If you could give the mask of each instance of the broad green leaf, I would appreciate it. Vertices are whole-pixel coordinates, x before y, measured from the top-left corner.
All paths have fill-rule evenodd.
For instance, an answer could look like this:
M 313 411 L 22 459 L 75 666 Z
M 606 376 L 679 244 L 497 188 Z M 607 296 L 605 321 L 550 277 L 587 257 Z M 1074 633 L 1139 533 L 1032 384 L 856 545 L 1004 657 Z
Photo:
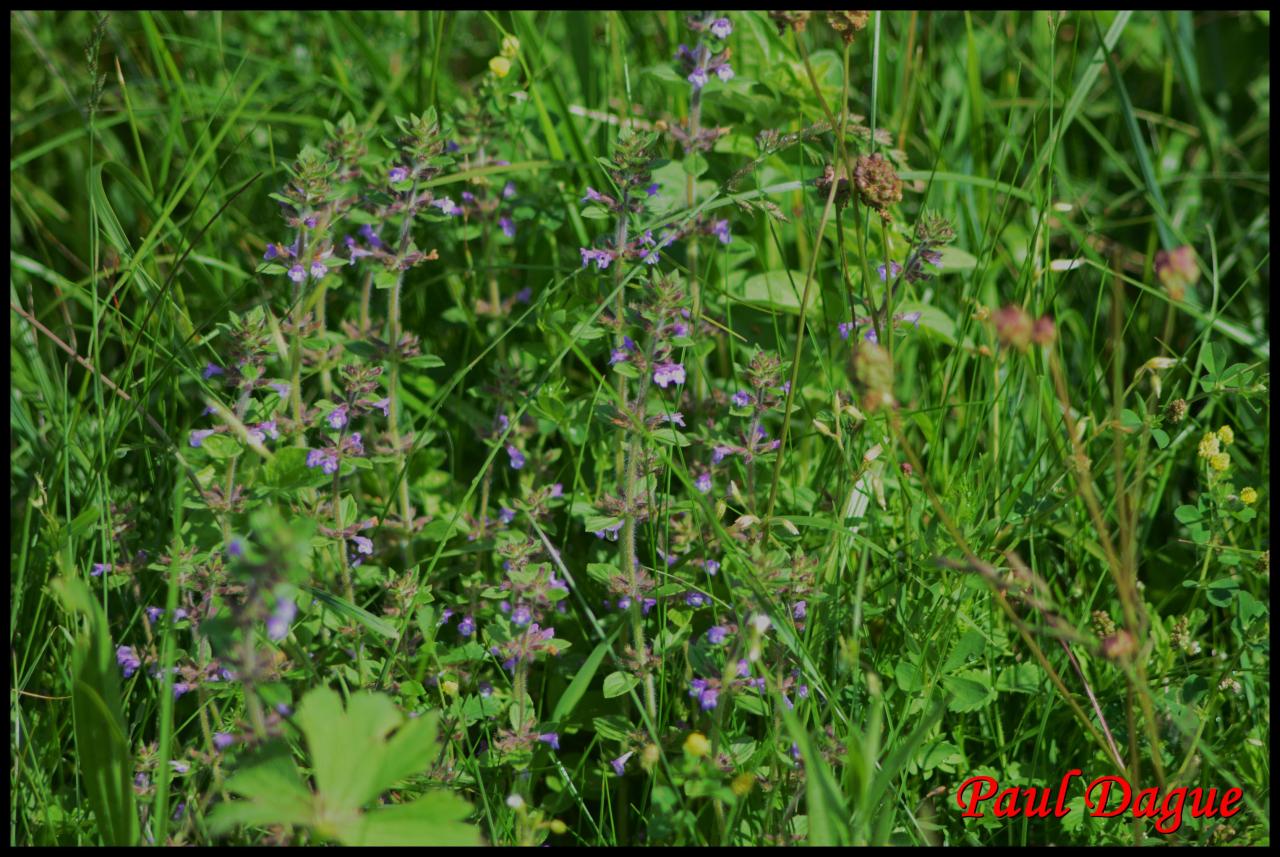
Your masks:
M 603 694 L 605 698 L 615 698 L 623 695 L 639 684 L 639 680 L 636 676 L 626 673 L 616 671 L 605 677 L 603 684 Z
M 609 641 L 603 641 L 595 647 L 557 702 L 550 719 L 556 723 L 560 722 L 572 712 L 587 690 L 610 647 Z
M 471 810 L 470 805 L 460 797 L 443 790 L 436 790 L 410 803 L 381 807 L 364 814 L 340 831 L 339 837 L 348 846 L 475 846 L 482 844 L 479 829 L 465 821 Z

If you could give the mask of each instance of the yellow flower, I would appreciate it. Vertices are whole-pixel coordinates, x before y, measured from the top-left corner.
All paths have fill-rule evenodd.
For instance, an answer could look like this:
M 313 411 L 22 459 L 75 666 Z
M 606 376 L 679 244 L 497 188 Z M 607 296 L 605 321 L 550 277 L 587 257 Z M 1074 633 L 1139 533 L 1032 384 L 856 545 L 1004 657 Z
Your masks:
M 1208 459 L 1219 453 L 1219 440 L 1218 436 L 1211 432 L 1205 434 L 1199 444 L 1198 453 L 1200 457 Z
M 1234 439 L 1234 433 L 1230 426 L 1224 425 L 1217 431 L 1217 437 L 1225 447 L 1232 444 Z
M 1242 503 L 1246 505 L 1252 505 L 1257 501 L 1258 495 L 1255 489 L 1251 487 L 1246 487 L 1241 492 L 1239 496 Z
M 1228 453 L 1223 452 L 1219 452 L 1210 457 L 1209 461 L 1211 466 L 1215 471 L 1222 472 L 1226 471 L 1230 465 L 1230 457 Z
M 564 834 L 568 829 L 566 823 L 559 819 L 554 819 L 549 822 L 548 826 L 551 831 L 556 834 Z
M 492 58 L 489 62 L 489 68 L 498 78 L 504 78 L 509 74 L 511 67 L 510 59 L 500 56 Z
M 709 741 L 701 732 L 694 732 L 689 735 L 684 743 L 683 748 L 686 753 L 691 756 L 697 758 L 705 756 L 710 752 L 711 746 Z
M 460 687 L 457 682 L 452 680 L 445 680 L 440 683 L 441 688 L 444 693 L 449 696 L 456 696 Z
M 755 783 L 755 776 L 747 771 L 736 776 L 731 783 L 730 787 L 733 793 L 740 798 L 746 796 L 751 790 Z
M 514 36 L 505 36 L 502 41 L 500 52 L 502 57 L 513 58 L 518 54 L 520 47 L 520 41 Z

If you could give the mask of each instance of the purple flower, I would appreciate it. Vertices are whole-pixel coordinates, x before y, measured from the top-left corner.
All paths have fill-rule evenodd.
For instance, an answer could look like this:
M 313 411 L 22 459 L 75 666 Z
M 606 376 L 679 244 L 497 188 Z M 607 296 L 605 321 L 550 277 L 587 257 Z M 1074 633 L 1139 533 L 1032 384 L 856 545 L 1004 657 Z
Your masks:
M 502 199 L 510 199 L 515 196 L 517 191 L 515 183 L 512 181 L 508 181 L 504 186 L 501 193 Z
M 617 607 L 619 611 L 628 610 L 632 603 L 632 599 L 628 596 L 621 596 L 617 602 Z
M 374 249 L 381 249 L 385 247 L 377 232 L 376 232 L 371 224 L 366 224 L 360 227 L 359 232 Z
M 516 230 L 514 222 L 510 217 L 504 216 L 499 218 L 498 223 L 504 235 L 509 238 L 515 238 Z
M 653 381 L 660 387 L 666 389 L 670 383 L 684 384 L 686 376 L 684 367 L 680 363 L 665 362 L 656 365 L 653 372 Z
M 445 624 L 450 620 L 454 612 L 451 608 L 445 607 L 437 624 Z
M 227 551 L 228 555 L 234 558 L 241 558 L 244 554 L 244 547 L 242 541 L 238 538 L 232 538 L 228 545 Z
M 149 606 L 144 610 L 150 623 L 156 623 L 164 614 L 164 609 L 154 606 Z
M 850 334 L 855 326 L 855 322 L 841 322 L 838 326 L 840 336 L 842 340 L 847 340 Z
M 628 356 L 628 352 L 622 348 L 612 349 L 610 356 L 609 365 L 614 365 L 620 362 L 627 360 Z
M 212 429 L 210 430 L 191 430 L 189 437 L 189 445 L 193 448 L 197 448 L 201 447 L 205 439 L 216 432 Z
M 582 267 L 587 267 L 590 262 L 594 261 L 598 271 L 602 271 L 608 268 L 610 264 L 615 257 L 613 252 L 609 250 L 598 250 L 586 248 L 580 248 L 580 252 L 582 259 Z
M 279 433 L 275 419 L 271 419 L 248 428 L 248 435 L 253 439 L 260 443 L 264 443 L 267 438 L 274 439 L 278 439 Z
M 306 269 L 300 264 L 295 264 L 288 270 L 288 277 L 296 283 L 301 283 L 305 281 L 306 277 Z
M 356 547 L 357 553 L 361 555 L 372 555 L 373 549 L 373 544 L 370 538 L 362 536 L 356 535 L 351 538 Z
M 108 563 L 94 563 L 90 571 L 91 576 L 98 577 L 103 575 L 104 573 L 112 570 L 112 565 Z
M 921 254 L 922 259 L 929 264 L 940 269 L 942 266 L 942 254 L 938 251 L 923 251 Z
M 467 615 L 459 622 L 458 629 L 459 634 L 464 637 L 469 637 L 475 632 L 475 623 L 472 616 Z
M 733 28 L 729 19 L 722 17 L 712 22 L 709 29 L 714 36 L 719 39 L 726 39 L 731 33 Z
M 269 261 L 277 258 L 280 254 L 276 245 L 272 243 L 267 243 L 263 257 L 264 261 Z
M 192 689 L 192 685 L 184 682 L 176 682 L 172 687 L 173 698 L 176 700 Z M 186 773 L 185 766 L 181 769 L 174 768 L 180 773 Z M 171 763 L 172 764 L 183 764 L 181 763 Z
M 708 642 L 714 645 L 718 645 L 722 643 L 726 640 L 728 633 L 728 628 L 724 626 L 716 625 L 707 630 L 706 637 Z
M 685 427 L 685 421 L 682 413 L 678 411 L 667 413 L 662 415 L 662 421 Z
M 890 260 L 888 273 L 886 273 L 886 267 L 884 264 L 877 266 L 877 271 L 881 280 L 885 281 L 890 277 L 896 277 L 902 272 L 902 267 L 896 262 Z
M 645 188 L 647 196 L 652 197 L 658 194 L 660 190 L 660 184 L 657 182 L 653 182 Z
M 479 693 L 482 698 L 487 698 L 491 696 L 493 691 L 492 685 L 486 681 L 482 681 L 478 683 L 477 688 Z
M 274 641 L 282 640 L 288 635 L 289 627 L 297 613 L 297 606 L 291 598 L 280 598 L 272 614 L 268 619 L 266 624 L 268 637 Z
M 793 608 L 792 612 L 794 620 L 800 620 L 804 619 L 807 613 L 807 602 L 803 600 L 796 602 Z
M 657 603 L 656 599 L 652 598 L 645 598 L 642 603 L 642 615 L 647 616 L 650 611 Z
M 307 228 L 312 229 L 316 228 L 317 224 L 317 219 L 313 216 L 304 219 L 304 224 Z
M 202 373 L 202 377 L 206 380 L 216 375 L 220 375 L 224 374 L 224 370 L 219 366 L 210 362 L 211 363 L 207 363 Z
M 725 62 L 720 65 L 715 69 L 715 73 L 722 82 L 727 82 L 734 77 L 734 73 L 729 63 Z
M 726 457 L 734 452 L 734 448 L 724 445 L 718 445 L 713 448 L 712 463 L 717 464 L 721 462 Z
M 515 300 L 520 303 L 527 304 L 531 301 L 532 293 L 531 287 L 525 287 L 517 292 L 514 296 Z
M 215 748 L 220 752 L 225 750 L 235 743 L 235 738 L 231 733 L 219 732 L 215 732 L 212 738 Z
M 585 203 L 592 202 L 606 203 L 606 198 L 592 187 L 588 186 L 585 194 L 581 201 Z
M 314 449 L 309 451 L 307 456 L 306 463 L 308 467 L 313 468 L 318 466 L 322 467 L 324 473 L 331 474 L 337 472 L 339 465 L 339 458 L 335 449 L 329 448 L 324 449 Z
M 749 406 L 752 402 L 752 397 L 744 390 L 738 390 L 731 398 L 732 406 L 741 408 Z
M 687 79 L 696 91 L 704 87 L 708 79 L 705 68 L 699 67 L 688 75 Z
M 511 524 L 516 515 L 515 510 L 505 507 L 501 507 L 498 516 L 500 521 L 504 524 Z
M 899 316 L 898 319 L 903 322 L 909 322 L 918 328 L 922 314 L 919 310 L 914 312 L 906 313 Z
M 628 751 L 610 762 L 616 776 L 620 777 L 623 776 L 626 762 L 634 753 L 634 751 Z
M 718 573 L 720 566 L 719 560 L 710 559 L 705 561 L 704 568 L 709 575 L 714 576 Z
M 792 743 L 789 752 L 793 759 L 798 762 L 801 760 L 801 753 L 800 749 L 796 743 Z
M 507 444 L 505 448 L 510 460 L 510 465 L 512 469 L 520 470 L 525 464 L 525 456 L 513 444 Z
M 329 413 L 326 419 L 331 428 L 336 429 L 341 429 L 347 424 L 349 411 L 348 405 L 342 404 L 337 407 Z
M 389 417 L 389 397 L 384 397 L 384 398 L 371 402 L 372 407 L 380 411 L 384 417 Z
M 620 530 L 624 522 L 620 521 L 617 524 L 595 531 L 594 534 L 599 539 L 607 539 L 611 541 L 616 541 Z
M 511 614 L 511 622 L 517 626 L 523 626 L 527 624 L 531 621 L 531 613 L 528 607 L 524 605 L 518 605 L 513 610 Z
M 551 487 L 550 494 L 550 498 L 556 499 L 563 496 L 563 487 L 562 483 L 554 483 Z
M 173 617 L 175 621 L 180 621 L 188 618 L 188 612 L 183 608 L 176 608 Z
M 702 472 L 697 478 L 695 482 L 696 489 L 701 493 L 705 494 L 711 491 L 712 487 L 712 478 L 710 472 Z
M 451 216 L 461 215 L 464 212 L 448 197 L 444 197 L 432 201 L 431 205 L 438 207 L 445 214 Z
M 291 389 L 289 383 L 279 382 L 272 382 L 267 385 L 270 389 L 276 392 L 279 397 L 283 399 L 288 397 Z
M 141 661 L 132 647 L 128 646 L 119 646 L 116 653 L 117 663 L 122 669 L 124 678 L 128 678 L 132 676 L 137 669 L 141 666 Z
M 873 344 L 878 344 L 878 338 L 874 326 L 869 326 L 864 336 L 864 340 Z
M 388 180 L 392 183 L 397 183 L 406 180 L 409 176 L 409 172 L 407 168 L 400 166 L 396 166 L 391 169 L 388 174 Z
M 476 199 L 475 195 L 469 191 L 463 191 L 461 194 L 461 198 L 464 204 L 473 204 Z
M 730 232 L 729 223 L 727 219 L 717 220 L 713 225 L 712 234 L 716 235 L 722 244 L 728 245 L 732 239 Z
M 310 274 L 315 279 L 321 279 L 328 273 L 328 269 L 326 265 L 319 261 L 313 261 L 310 267 Z
M 537 740 L 548 745 L 553 750 L 560 750 L 560 745 L 557 733 L 551 732 L 549 733 L 544 733 L 537 736 Z
M 696 608 L 702 607 L 709 603 L 707 596 L 702 593 L 695 591 L 691 591 L 685 594 L 685 602 L 689 607 Z

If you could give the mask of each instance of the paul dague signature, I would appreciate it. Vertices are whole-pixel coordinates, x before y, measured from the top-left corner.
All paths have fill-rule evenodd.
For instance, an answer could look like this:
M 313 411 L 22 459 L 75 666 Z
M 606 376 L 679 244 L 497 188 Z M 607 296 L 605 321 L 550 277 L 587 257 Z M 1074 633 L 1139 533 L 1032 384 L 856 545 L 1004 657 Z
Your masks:
M 1155 831 L 1168 834 L 1175 833 L 1181 826 L 1189 800 L 1190 817 L 1230 817 L 1240 812 L 1243 793 L 1240 788 L 1228 788 L 1219 795 L 1217 788 L 1174 788 L 1162 796 L 1155 787 L 1134 791 L 1130 783 L 1120 776 L 1101 776 L 1089 783 L 1083 792 L 1087 814 L 1093 817 L 1114 817 L 1127 812 L 1138 818 L 1156 818 Z M 974 776 L 963 781 L 956 791 L 956 805 L 964 810 L 961 817 L 974 818 L 985 816 L 979 806 L 992 800 L 991 811 L 996 818 L 1027 817 L 1031 818 L 1064 817 L 1072 810 L 1067 805 L 1069 784 L 1073 777 L 1082 776 L 1081 769 L 1071 769 L 1064 774 L 1055 796 L 1053 787 L 1009 787 L 1001 790 L 997 779 L 985 776 Z

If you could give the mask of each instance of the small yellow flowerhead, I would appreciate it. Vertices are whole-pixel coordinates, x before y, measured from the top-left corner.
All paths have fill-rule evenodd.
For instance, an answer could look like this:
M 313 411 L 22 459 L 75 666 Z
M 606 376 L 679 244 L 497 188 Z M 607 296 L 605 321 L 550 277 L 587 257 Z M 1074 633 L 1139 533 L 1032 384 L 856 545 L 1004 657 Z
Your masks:
M 1224 472 L 1230 467 L 1230 457 L 1228 453 L 1220 452 L 1209 458 L 1211 467 L 1216 471 L 1220 472 Z
M 651 770 L 659 763 L 661 756 L 661 752 L 659 747 L 655 744 L 650 743 L 644 748 L 641 755 L 641 765 L 647 771 Z
M 519 39 L 514 36 L 507 35 L 503 39 L 501 45 L 500 53 L 502 57 L 513 58 L 518 54 L 520 47 Z
M 1234 434 L 1232 428 L 1227 425 L 1223 425 L 1217 432 L 1217 436 L 1223 446 L 1230 446 L 1234 440 Z
M 686 739 L 683 746 L 684 751 L 692 757 L 699 758 L 707 755 L 711 749 L 710 741 L 701 732 L 692 732 Z
M 1198 453 L 1200 457 L 1208 459 L 1220 452 L 1218 435 L 1210 432 L 1205 434 L 1199 444 Z
M 755 776 L 748 772 L 743 772 L 733 779 L 730 786 L 733 793 L 740 798 L 746 796 L 752 789 L 755 783 Z
M 500 78 L 504 78 L 509 74 L 511 67 L 511 63 L 509 59 L 505 57 L 499 56 L 492 58 L 489 62 L 489 70 L 496 76 Z
M 1255 489 L 1251 487 L 1246 487 L 1241 491 L 1239 496 L 1242 503 L 1246 505 L 1252 505 L 1257 501 L 1258 495 Z
M 448 696 L 456 696 L 460 687 L 457 682 L 452 680 L 445 680 L 440 683 L 441 690 Z

